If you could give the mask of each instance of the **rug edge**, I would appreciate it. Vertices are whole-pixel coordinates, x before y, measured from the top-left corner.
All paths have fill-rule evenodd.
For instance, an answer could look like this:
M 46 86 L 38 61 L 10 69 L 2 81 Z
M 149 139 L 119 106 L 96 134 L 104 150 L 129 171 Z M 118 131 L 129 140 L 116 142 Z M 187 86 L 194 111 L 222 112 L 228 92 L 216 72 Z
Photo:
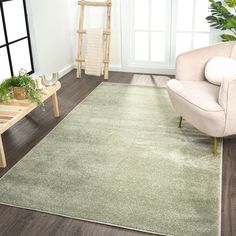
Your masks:
M 137 84 L 129 84 L 117 82 L 106 81 L 108 82 L 104 81 L 99 85 L 104 84 L 110 85 L 108 84 L 115 85 L 129 86 L 138 87 L 153 88 L 163 90 L 167 90 L 167 87 L 159 87 L 150 85 L 140 84 L 141 85 Z
M 63 217 L 69 219 L 80 220 L 86 222 L 94 223 L 102 225 L 115 227 L 117 228 L 131 230 L 139 232 L 147 233 L 148 234 L 152 234 L 160 236 L 178 236 L 176 235 L 163 233 L 151 231 L 143 230 L 135 228 L 125 226 L 109 223 L 102 222 L 100 221 L 92 220 L 80 217 L 74 217 L 63 214 L 55 213 L 49 211 L 45 211 L 34 208 L 18 206 L 13 204 L 4 203 L 0 201 L 0 205 L 17 208 L 21 209 L 28 210 L 41 213 L 48 214 L 55 216 Z

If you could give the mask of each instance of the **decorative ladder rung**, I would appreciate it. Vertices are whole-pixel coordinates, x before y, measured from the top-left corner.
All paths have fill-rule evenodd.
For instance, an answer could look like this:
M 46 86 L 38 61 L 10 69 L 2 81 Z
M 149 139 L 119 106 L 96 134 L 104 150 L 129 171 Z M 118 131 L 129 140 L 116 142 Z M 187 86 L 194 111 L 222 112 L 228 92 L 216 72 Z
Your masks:
M 85 62 L 85 59 L 81 58 L 76 59 L 77 62 Z M 104 64 L 108 64 L 110 62 L 105 60 L 103 62 Z
M 91 6 L 106 7 L 111 7 L 112 5 L 112 3 L 110 2 L 96 2 L 84 1 L 80 1 L 77 3 L 81 6 Z
M 81 34 L 85 34 L 88 32 L 85 30 L 81 30 L 83 31 L 77 30 L 77 33 Z M 103 35 L 104 34 L 105 35 L 109 35 L 112 33 L 109 31 L 104 31 Z

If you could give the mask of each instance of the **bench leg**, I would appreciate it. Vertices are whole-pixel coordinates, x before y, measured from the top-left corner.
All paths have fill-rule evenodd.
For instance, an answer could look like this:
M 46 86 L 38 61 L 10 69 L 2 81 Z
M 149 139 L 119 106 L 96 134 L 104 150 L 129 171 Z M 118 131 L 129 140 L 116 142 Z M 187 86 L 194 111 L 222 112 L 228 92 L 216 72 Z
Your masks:
M 58 103 L 57 93 L 55 93 L 52 95 L 53 109 L 54 115 L 55 117 L 59 117 L 60 116 L 59 112 L 59 108 Z
M 7 166 L 6 163 L 5 155 L 3 146 L 1 134 L 0 137 L 0 168 L 5 168 Z

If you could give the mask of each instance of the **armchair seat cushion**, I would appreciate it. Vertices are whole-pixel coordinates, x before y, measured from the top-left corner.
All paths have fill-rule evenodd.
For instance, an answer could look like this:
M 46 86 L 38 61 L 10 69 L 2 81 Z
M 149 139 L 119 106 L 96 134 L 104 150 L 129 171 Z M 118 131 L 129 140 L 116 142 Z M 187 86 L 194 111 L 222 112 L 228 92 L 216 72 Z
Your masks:
M 222 107 L 219 105 L 218 100 L 220 87 L 212 84 L 207 81 L 187 81 L 171 80 L 168 84 L 168 90 L 171 101 L 176 111 L 182 116 L 190 123 L 198 129 L 203 132 L 211 136 L 215 137 L 219 137 L 223 136 L 224 132 L 225 122 L 225 113 Z
M 181 81 L 173 79 L 168 84 L 168 88 L 194 106 L 198 107 L 200 109 L 207 111 L 223 111 L 223 108 L 219 105 L 218 100 L 220 87 L 212 84 L 206 81 Z

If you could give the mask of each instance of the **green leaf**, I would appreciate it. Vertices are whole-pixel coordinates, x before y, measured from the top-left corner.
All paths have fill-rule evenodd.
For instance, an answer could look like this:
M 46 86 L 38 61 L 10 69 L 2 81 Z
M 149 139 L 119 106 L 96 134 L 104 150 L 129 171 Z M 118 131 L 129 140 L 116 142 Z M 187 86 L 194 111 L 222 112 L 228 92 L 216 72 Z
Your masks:
M 224 26 L 227 30 L 228 29 L 236 28 L 236 16 L 228 18 L 227 18 Z
M 236 37 L 232 35 L 228 34 L 222 34 L 221 37 L 222 38 L 224 42 L 229 41 L 236 41 Z
M 236 7 L 236 0 L 225 0 L 225 3 L 229 6 L 227 7 L 232 7 L 230 8 Z
M 231 17 L 233 16 L 227 8 L 222 5 L 222 2 L 218 1 L 217 2 L 213 0 L 209 0 L 209 1 L 211 4 L 209 8 L 210 12 L 211 10 L 212 15 L 217 15 L 215 16 L 223 17 L 228 18 L 226 17 Z
M 211 27 L 213 27 L 217 29 L 221 29 L 224 30 L 226 29 L 225 26 L 227 24 L 227 20 L 226 19 L 222 17 L 209 16 L 206 18 Z
M 236 15 L 230 12 L 233 12 L 229 9 L 232 8 L 236 8 L 236 0 L 226 0 L 222 1 L 208 0 L 211 4 L 209 8 L 211 15 L 206 18 L 211 27 L 221 30 L 229 30 L 233 33 L 232 35 L 228 34 L 222 34 L 221 37 L 223 41 L 236 41 Z

